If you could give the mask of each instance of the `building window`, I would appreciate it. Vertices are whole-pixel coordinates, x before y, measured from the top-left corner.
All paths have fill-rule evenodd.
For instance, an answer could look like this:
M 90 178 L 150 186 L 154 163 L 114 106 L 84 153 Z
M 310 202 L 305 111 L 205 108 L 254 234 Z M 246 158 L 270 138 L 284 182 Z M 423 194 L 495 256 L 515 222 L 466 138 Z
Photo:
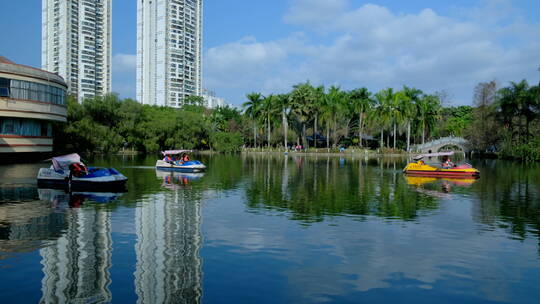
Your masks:
M 31 100 L 56 104 L 63 105 L 65 104 L 65 95 L 66 93 L 64 89 L 53 86 L 21 80 L 11 80 L 11 85 L 9 79 L 4 78 L 0 78 L 0 92 L 0 96 L 24 100 Z M 2 95 L 2 93 L 7 93 L 6 96 Z M 3 91 L 2 87 L 6 88 Z M 8 84 L 3 86 L 6 82 Z
M 4 78 L 0 78 L 0 97 L 9 97 L 9 83 L 10 83 L 9 79 Z
M 52 137 L 52 127 L 51 123 L 39 120 L 32 119 L 14 118 L 0 118 L 0 134 L 7 135 L 30 136 L 41 136 Z

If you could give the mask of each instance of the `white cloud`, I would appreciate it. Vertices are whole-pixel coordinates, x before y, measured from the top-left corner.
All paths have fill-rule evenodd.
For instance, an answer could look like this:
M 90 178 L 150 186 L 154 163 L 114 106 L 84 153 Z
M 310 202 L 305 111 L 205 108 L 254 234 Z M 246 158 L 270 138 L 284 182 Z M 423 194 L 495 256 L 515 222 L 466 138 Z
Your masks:
M 218 91 L 226 91 L 234 100 L 251 90 L 266 93 L 288 90 L 293 84 L 309 79 L 318 84 L 341 84 L 344 89 L 365 86 L 375 91 L 387 87 L 415 86 L 427 92 L 445 90 L 455 97 L 454 103 L 470 104 L 473 88 L 478 82 L 495 79 L 505 86 L 509 80 L 529 79 L 534 82 L 540 76 L 536 70 L 540 61 L 540 43 L 532 37 L 540 37 L 540 25 L 526 23 L 506 0 L 486 1 L 485 6 L 469 8 L 469 13 L 453 17 L 443 16 L 428 7 L 414 14 L 395 13 L 386 7 L 370 4 L 350 9 L 350 1 L 294 0 L 284 18 L 286 22 L 302 27 L 307 31 L 303 34 L 296 33 L 279 40 L 261 42 L 251 38 L 211 48 L 205 53 L 205 85 Z M 510 13 L 499 13 L 501 8 Z
M 123 98 L 135 98 L 136 84 L 136 54 L 126 54 L 118 53 L 113 56 L 112 61 L 112 75 L 113 79 L 112 82 L 113 92 L 117 93 Z
M 291 24 L 314 26 L 318 26 L 330 23 L 342 15 L 348 5 L 348 0 L 334 0 L 330 1 L 326 0 L 294 0 L 292 3 L 288 11 L 284 17 L 284 21 Z
M 114 55 L 112 59 L 112 68 L 113 72 L 120 73 L 124 73 L 129 72 L 133 73 L 136 69 L 136 55 L 134 54 L 124 54 L 120 53 L 115 55 Z

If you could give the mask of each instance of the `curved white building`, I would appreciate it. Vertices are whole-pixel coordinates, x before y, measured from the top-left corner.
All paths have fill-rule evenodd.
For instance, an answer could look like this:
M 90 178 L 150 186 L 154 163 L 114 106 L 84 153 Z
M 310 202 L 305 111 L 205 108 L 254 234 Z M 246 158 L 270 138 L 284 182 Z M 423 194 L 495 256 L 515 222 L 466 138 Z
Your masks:
M 67 122 L 66 94 L 67 86 L 62 77 L 52 73 L 32 67 L 16 64 L 0 56 L 0 153 L 39 152 L 51 152 L 53 148 L 52 122 Z

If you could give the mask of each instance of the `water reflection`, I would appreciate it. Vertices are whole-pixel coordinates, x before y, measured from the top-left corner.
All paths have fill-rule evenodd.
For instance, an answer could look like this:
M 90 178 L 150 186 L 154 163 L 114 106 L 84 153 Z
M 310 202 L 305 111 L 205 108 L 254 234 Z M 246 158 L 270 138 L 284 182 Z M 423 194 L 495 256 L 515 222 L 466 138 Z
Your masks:
M 445 178 L 422 177 L 416 176 L 410 176 L 404 175 L 406 182 L 416 191 L 423 194 L 441 199 L 443 198 L 450 199 L 452 198 L 451 192 L 458 190 L 454 188 L 471 187 L 478 179 Z
M 110 275 L 112 252 L 111 221 L 109 213 L 93 208 L 71 208 L 66 211 L 67 228 L 65 233 L 57 240 L 40 250 L 42 268 L 44 276 L 42 280 L 42 303 L 66 303 L 70 302 L 91 303 L 111 302 L 112 296 L 109 287 L 111 282 Z
M 247 302 L 331 302 L 394 302 L 397 297 L 406 302 L 429 299 L 451 302 L 532 302 L 536 299 L 540 265 L 540 167 L 500 161 L 484 161 L 472 163 L 483 172 L 480 180 L 435 179 L 404 176 L 401 171 L 406 160 L 344 157 L 307 157 L 262 155 L 204 156 L 210 170 L 202 175 L 154 171 L 154 160 L 130 160 L 123 172 L 129 177 L 128 193 L 66 193 L 14 181 L 16 170 L 0 171 L 0 279 L 20 281 L 19 288 L 0 290 L 0 294 L 35 293 L 41 302 L 182 302 L 221 302 L 225 299 L 245 298 Z M 103 159 L 101 165 L 121 168 L 124 161 Z M 26 284 L 24 277 L 38 278 L 39 282 Z M 1 180 L 2 172 L 11 172 L 9 178 Z
M 12 253 L 29 252 L 42 247 L 45 241 L 58 238 L 67 227 L 67 223 L 64 215 L 58 207 L 52 204 L 38 200 L 36 189 L 27 185 L 12 185 L 0 187 L 0 259 L 5 259 Z
M 135 216 L 137 243 L 135 248 L 137 257 L 135 277 L 136 292 L 138 296 L 138 303 L 199 303 L 202 292 L 202 261 L 199 255 L 202 240 L 200 228 L 201 222 L 201 212 L 200 208 L 201 194 L 196 192 L 178 191 L 188 185 L 190 180 L 195 180 L 203 176 L 199 174 L 179 174 L 156 171 L 157 178 L 163 179 L 163 185 L 167 188 L 173 190 L 150 195 L 142 200 L 136 211 Z
M 194 173 L 187 173 L 170 171 L 156 170 L 156 178 L 163 180 L 162 187 L 172 190 L 176 190 L 188 188 L 192 185 L 191 183 L 199 180 L 206 174 L 202 172 Z
M 49 201 L 55 206 L 68 206 L 72 208 L 77 208 L 81 207 L 84 203 L 86 201 L 97 203 L 107 203 L 112 202 L 120 198 L 124 193 L 100 192 L 67 192 L 63 190 L 55 189 L 39 188 L 38 191 L 39 195 L 39 199 L 45 201 Z
M 246 192 L 249 208 L 269 207 L 279 209 L 286 208 L 293 211 L 293 219 L 301 220 L 307 223 L 312 222 L 322 221 L 326 215 L 374 215 L 390 218 L 397 218 L 408 220 L 416 218 L 419 210 L 435 210 L 438 206 L 438 202 L 435 198 L 410 191 L 401 173 L 401 167 L 394 162 L 388 162 L 383 159 L 366 162 L 362 159 L 349 159 L 348 162 L 343 159 L 332 157 L 253 157 L 245 157 L 244 165 L 251 173 L 250 183 L 247 187 Z

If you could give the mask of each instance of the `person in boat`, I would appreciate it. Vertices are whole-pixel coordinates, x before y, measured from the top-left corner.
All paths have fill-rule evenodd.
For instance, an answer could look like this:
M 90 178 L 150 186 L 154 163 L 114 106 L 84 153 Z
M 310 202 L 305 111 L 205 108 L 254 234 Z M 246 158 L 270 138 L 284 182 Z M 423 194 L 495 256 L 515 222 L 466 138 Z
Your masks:
M 162 160 L 168 163 L 173 163 L 174 161 L 173 157 L 172 157 L 169 155 L 165 155 L 164 159 Z
M 175 164 L 180 165 L 182 165 L 190 160 L 189 155 L 187 153 L 183 153 L 180 158 L 181 159 L 176 160 L 175 163 Z
M 80 177 L 84 176 L 88 174 L 88 169 L 84 164 L 79 162 L 80 163 L 73 163 L 69 165 L 70 175 L 70 179 L 71 181 L 71 176 Z
M 189 162 L 190 160 L 190 158 L 188 154 L 186 153 L 185 152 L 182 158 L 182 160 L 185 164 L 185 162 Z
M 449 169 L 454 167 L 454 163 L 449 159 L 451 158 L 446 158 L 446 159 L 443 164 L 442 167 L 445 169 Z

